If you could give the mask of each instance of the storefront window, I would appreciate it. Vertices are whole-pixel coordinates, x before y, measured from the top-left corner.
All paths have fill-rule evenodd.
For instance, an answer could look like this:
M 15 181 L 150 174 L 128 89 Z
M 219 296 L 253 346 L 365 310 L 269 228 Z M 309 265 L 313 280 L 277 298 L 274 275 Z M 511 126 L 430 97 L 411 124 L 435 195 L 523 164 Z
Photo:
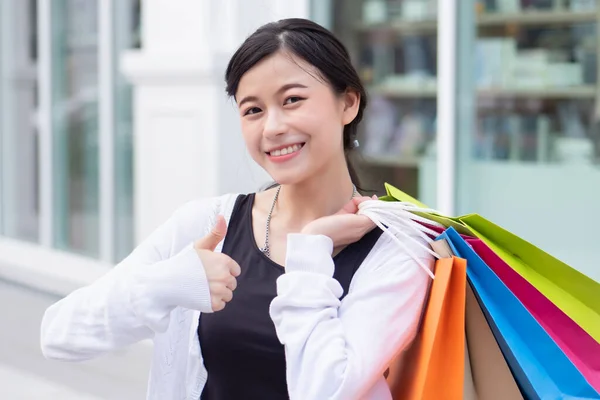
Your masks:
M 428 186 L 421 185 L 423 169 L 435 172 L 435 149 L 437 81 L 437 1 L 433 0 L 339 0 L 333 2 L 333 30 L 349 49 L 363 81 L 367 86 L 370 99 L 360 136 L 360 154 L 357 158 L 366 188 L 381 191 L 386 181 L 403 188 L 406 192 L 419 197 Z M 431 184 L 435 185 L 435 177 Z
M 459 213 L 478 212 L 545 249 L 569 264 L 597 278 L 597 271 L 592 271 L 591 262 L 594 258 L 595 227 L 600 223 L 600 216 L 595 212 L 600 196 L 600 127 L 598 75 L 598 2 L 585 0 L 555 1 L 537 0 L 519 1 L 460 1 L 459 26 L 459 91 L 457 99 L 462 117 L 457 130 L 459 137 L 458 175 L 459 185 L 457 201 Z
M 36 46 L 36 0 L 5 0 L 0 3 L 0 234 L 17 239 L 37 242 L 39 238 L 39 205 L 38 198 L 39 188 L 38 161 L 39 148 L 36 112 L 37 103 Z
M 115 213 L 114 236 L 115 261 L 121 260 L 131 252 L 134 246 L 133 196 L 134 192 L 133 161 L 133 97 L 132 86 L 119 71 L 119 58 L 122 51 L 129 49 L 141 47 L 140 38 L 140 11 L 141 0 L 132 0 L 130 1 L 115 1 L 114 17 L 115 37 L 115 47 L 113 63 L 115 82 L 115 93 L 114 106 L 115 124 L 114 128 L 115 144 Z
M 98 99 L 98 5 L 96 0 L 56 0 L 51 2 L 52 12 L 51 18 L 52 40 L 51 44 L 52 64 L 52 103 L 51 107 L 53 142 L 53 211 L 54 243 L 57 248 L 97 257 L 99 253 L 99 196 Z
M 133 192 L 132 89 L 118 70 L 122 51 L 141 47 L 141 1 L 93 0 L 7 0 L 0 2 L 0 235 L 30 241 L 111 262 L 121 259 L 133 249 Z
M 481 213 L 597 279 L 600 275 L 589 266 L 593 253 L 594 228 L 600 219 L 593 211 L 600 196 L 600 111 L 598 22 L 600 11 L 596 0 L 461 0 L 457 3 L 456 100 L 456 158 L 455 214 Z M 371 101 L 361 135 L 361 164 L 368 187 L 380 188 L 383 181 L 394 183 L 432 207 L 436 207 L 437 178 L 435 136 L 444 134 L 444 127 L 436 126 L 438 31 L 437 0 L 333 0 L 331 4 L 331 27 L 347 46 L 368 89 Z M 322 11 L 316 18 L 324 19 Z

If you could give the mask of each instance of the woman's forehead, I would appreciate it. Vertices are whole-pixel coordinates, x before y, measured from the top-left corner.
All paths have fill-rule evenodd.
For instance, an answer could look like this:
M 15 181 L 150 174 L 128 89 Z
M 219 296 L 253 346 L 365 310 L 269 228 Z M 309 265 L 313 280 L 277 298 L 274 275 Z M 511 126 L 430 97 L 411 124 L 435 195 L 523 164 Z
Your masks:
M 254 94 L 249 92 L 259 91 L 263 92 L 267 90 L 275 88 L 275 90 L 284 85 L 294 83 L 300 83 L 308 87 L 318 83 L 322 84 L 318 79 L 318 70 L 313 66 L 302 59 L 288 52 L 277 52 L 260 61 L 243 75 L 238 86 L 236 97 L 240 98 L 247 95 Z

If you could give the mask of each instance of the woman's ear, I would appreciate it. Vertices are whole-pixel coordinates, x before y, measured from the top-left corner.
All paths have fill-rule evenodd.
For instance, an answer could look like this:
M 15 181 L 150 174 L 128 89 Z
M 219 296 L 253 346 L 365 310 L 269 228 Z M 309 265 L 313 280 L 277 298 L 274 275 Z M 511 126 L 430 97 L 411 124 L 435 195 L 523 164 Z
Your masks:
M 356 117 L 358 113 L 361 98 L 359 93 L 353 90 L 348 89 L 343 95 L 344 105 L 342 120 L 344 126 L 350 124 Z

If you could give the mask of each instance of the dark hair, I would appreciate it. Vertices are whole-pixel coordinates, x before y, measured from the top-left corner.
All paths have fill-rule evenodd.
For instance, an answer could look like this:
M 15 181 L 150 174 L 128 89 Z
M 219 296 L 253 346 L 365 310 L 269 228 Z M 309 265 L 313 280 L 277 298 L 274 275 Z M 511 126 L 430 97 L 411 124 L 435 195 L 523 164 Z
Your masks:
M 360 94 L 360 102 L 357 115 L 353 121 L 344 127 L 343 136 L 343 145 L 347 166 L 353 183 L 360 188 L 358 175 L 349 158 L 349 153 L 354 147 L 358 125 L 362 119 L 367 102 L 367 94 L 359 77 L 353 66 L 348 52 L 344 45 L 327 29 L 309 20 L 296 18 L 291 18 L 269 23 L 257 29 L 253 34 L 249 36 L 231 58 L 225 73 L 226 91 L 229 96 L 235 97 L 240 80 L 244 74 L 261 60 L 281 50 L 285 50 L 302 59 L 318 69 L 321 75 L 331 86 L 336 93 L 342 95 L 348 88 Z

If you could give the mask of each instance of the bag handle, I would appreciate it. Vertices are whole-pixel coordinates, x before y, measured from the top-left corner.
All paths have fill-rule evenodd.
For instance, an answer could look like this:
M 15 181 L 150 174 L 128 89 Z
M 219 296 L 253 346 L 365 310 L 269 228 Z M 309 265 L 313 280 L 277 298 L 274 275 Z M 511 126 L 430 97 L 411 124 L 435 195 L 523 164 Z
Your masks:
M 378 200 L 368 200 L 359 204 L 358 214 L 366 216 L 398 245 L 409 254 L 426 273 L 433 279 L 435 278 L 434 274 L 426 264 L 415 255 L 411 248 L 405 241 L 400 241 L 399 236 L 413 242 L 438 259 L 443 258 L 429 246 L 424 245 L 414 237 L 415 235 L 423 239 L 428 244 L 434 241 L 427 235 L 437 236 L 436 232 L 419 223 L 424 222 L 432 226 L 439 227 L 445 229 L 443 225 L 413 213 L 416 212 L 436 212 L 433 210 L 419 207 L 411 203 L 403 202 L 386 202 Z

